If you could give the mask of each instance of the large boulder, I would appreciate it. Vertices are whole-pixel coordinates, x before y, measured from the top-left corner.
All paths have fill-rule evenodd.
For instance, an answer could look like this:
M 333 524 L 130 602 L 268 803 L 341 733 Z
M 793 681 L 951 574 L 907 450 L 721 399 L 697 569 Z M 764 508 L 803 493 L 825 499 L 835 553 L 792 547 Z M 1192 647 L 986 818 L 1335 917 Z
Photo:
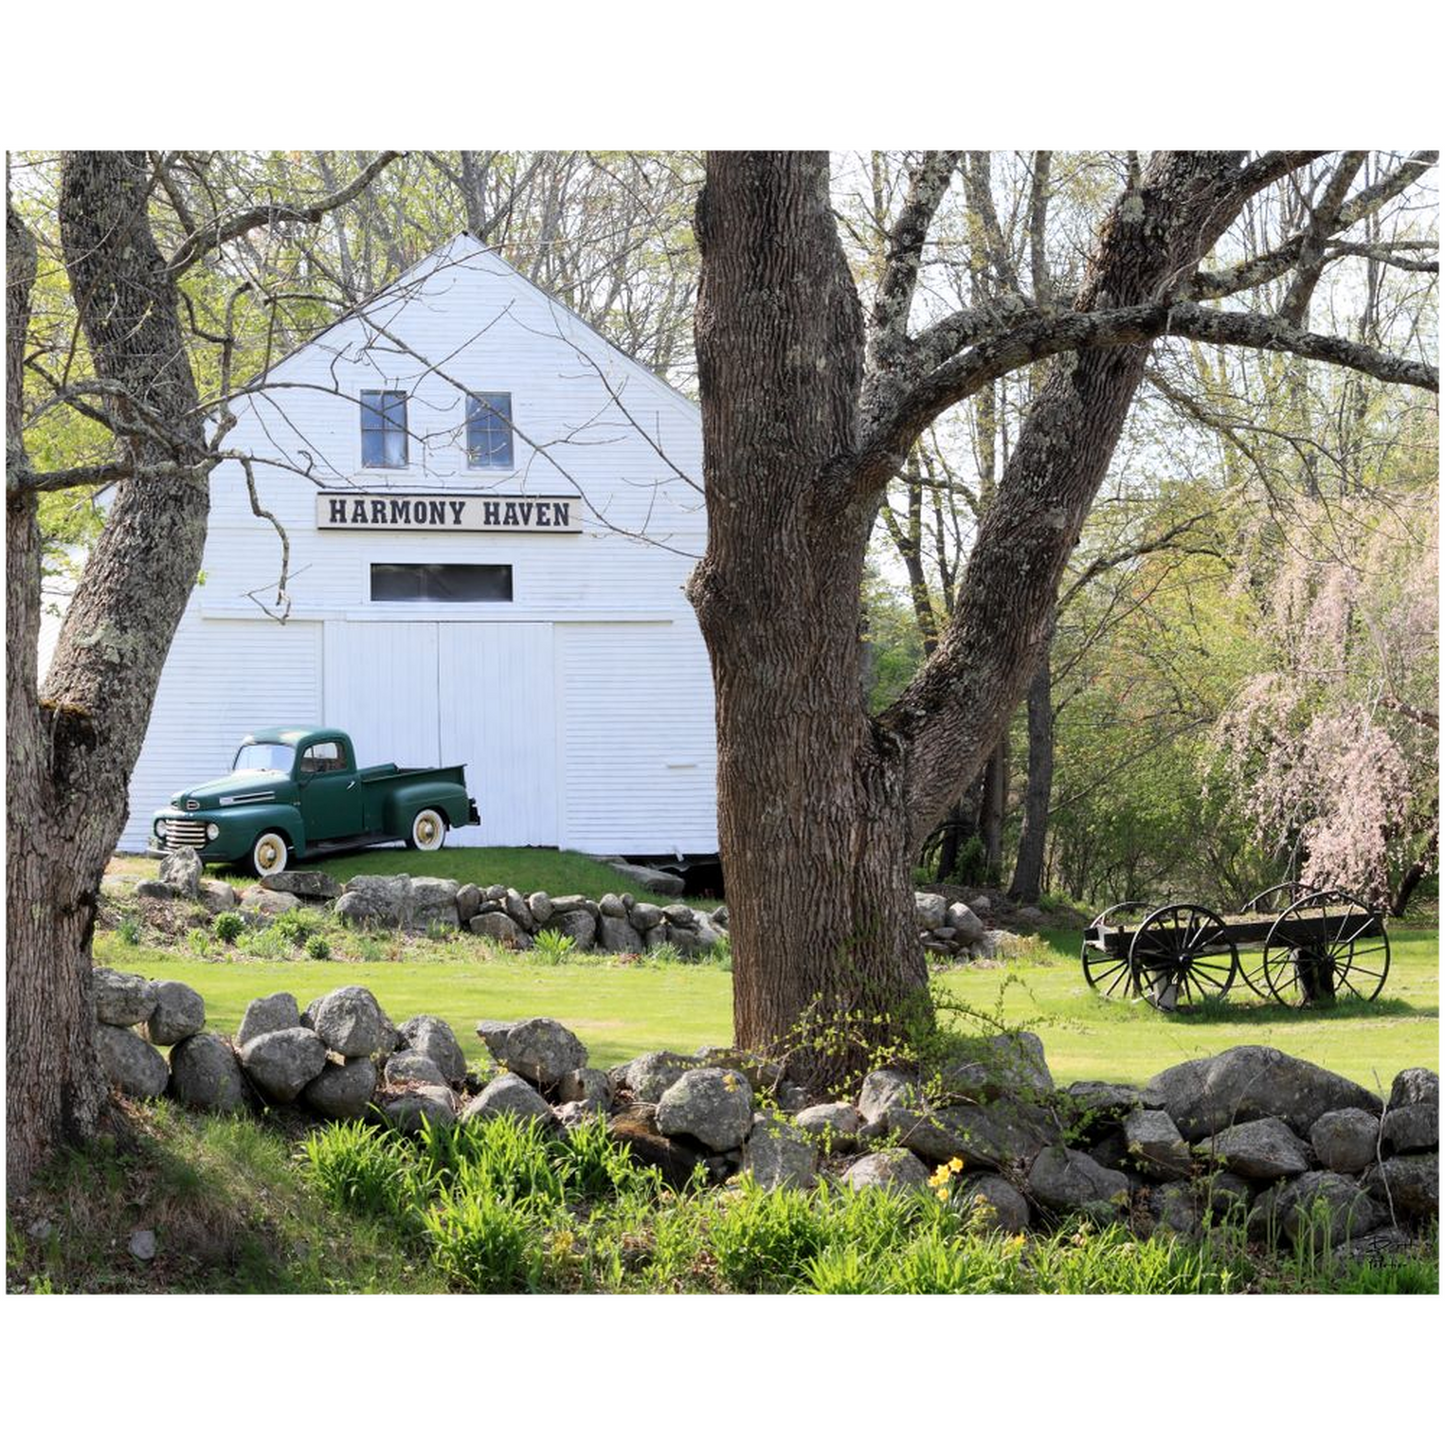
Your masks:
M 1306 1136 L 1323 1113 L 1354 1106 L 1379 1115 L 1382 1101 L 1362 1086 L 1318 1066 L 1268 1047 L 1245 1045 L 1210 1058 L 1187 1061 L 1159 1073 L 1146 1086 L 1175 1121 L 1184 1137 L 1196 1142 L 1235 1124 L 1270 1117 L 1281 1118 L 1297 1135 Z
M 821 1103 L 804 1109 L 794 1117 L 794 1124 L 815 1140 L 821 1148 L 829 1152 L 845 1151 L 855 1144 L 863 1124 L 862 1114 L 849 1102 Z
M 283 870 L 260 879 L 260 887 L 273 891 L 289 893 L 308 901 L 328 901 L 340 898 L 343 886 L 335 879 L 323 872 L 311 870 Z
M 436 1016 L 420 1015 L 407 1020 L 396 1030 L 408 1049 L 426 1055 L 435 1063 L 445 1080 L 458 1085 L 465 1077 L 467 1070 L 466 1058 L 454 1032 L 446 1021 Z
M 158 873 L 159 881 L 169 886 L 177 896 L 194 899 L 198 896 L 198 886 L 202 875 L 203 867 L 199 854 L 194 848 L 186 846 L 169 851 L 161 861 Z
M 286 1104 L 294 1101 L 309 1082 L 321 1073 L 326 1063 L 326 1046 L 315 1032 L 308 1028 L 296 1027 L 269 1032 L 251 1039 L 240 1050 L 241 1064 L 251 1082 L 266 1100 L 275 1104 Z
M 1040 1151 L 1029 1171 L 1028 1184 L 1031 1194 L 1042 1206 L 1059 1214 L 1081 1211 L 1100 1218 L 1111 1217 L 1128 1204 L 1129 1180 L 1123 1173 L 1102 1167 L 1087 1155 L 1063 1146 L 1053 1146 Z
M 1354 1180 L 1332 1171 L 1312 1170 L 1275 1187 L 1260 1196 L 1250 1225 L 1256 1230 L 1280 1229 L 1292 1243 L 1302 1235 L 1316 1238 L 1325 1249 L 1372 1231 L 1387 1219 L 1387 1212 Z
M 501 1060 L 506 1041 L 512 1030 L 518 1026 L 516 1023 L 497 1020 L 479 1020 L 475 1029 L 477 1035 L 484 1043 L 495 1059 Z
M 698 1140 L 709 1149 L 719 1153 L 740 1147 L 751 1131 L 753 1111 L 752 1089 L 743 1074 L 731 1069 L 700 1068 L 685 1074 L 664 1093 L 657 1107 L 656 1125 L 660 1132 L 669 1137 L 684 1135 Z
M 655 905 L 644 902 L 636 902 L 628 911 L 629 921 L 641 936 L 665 921 L 662 909 Z
M 476 914 L 467 924 L 472 933 L 505 947 L 518 950 L 530 947 L 531 940 L 513 919 L 501 910 Z
M 349 1059 L 368 1057 L 392 1042 L 379 1004 L 370 990 L 360 986 L 351 985 L 334 989 L 311 1004 L 307 1010 L 309 1022 L 328 1050 Z
M 240 1049 L 253 1039 L 265 1034 L 300 1027 L 300 1014 L 296 999 L 291 993 L 279 992 L 252 1000 L 246 1007 L 234 1039 L 235 1046 Z
M 95 1028 L 95 1040 L 102 1068 L 108 1080 L 124 1094 L 134 1097 L 155 1097 L 165 1093 L 169 1080 L 169 1071 L 165 1057 L 131 1029 L 98 1022 Z
M 583 907 L 561 911 L 560 905 L 565 899 L 554 900 L 554 907 L 559 907 L 548 925 L 549 929 L 574 940 L 577 949 L 584 952 L 592 949 L 596 941 L 598 925 L 592 914 Z
M 864 1156 L 856 1161 L 842 1176 L 842 1183 L 851 1189 L 885 1188 L 900 1192 L 927 1189 L 930 1170 L 908 1149 L 889 1147 Z
M 1386 1152 L 1399 1154 L 1437 1150 L 1439 1141 L 1439 1108 L 1423 1104 L 1412 1104 L 1388 1111 L 1380 1126 L 1380 1136 L 1382 1147 Z
M 814 1183 L 818 1147 L 806 1133 L 781 1118 L 758 1115 L 743 1145 L 742 1165 L 759 1185 L 768 1189 L 783 1187 L 808 1188 Z
M 573 1033 L 557 1020 L 548 1018 L 531 1018 L 510 1028 L 498 1056 L 507 1068 L 544 1090 L 556 1085 L 565 1075 L 587 1066 L 587 1049 Z
M 597 943 L 601 951 L 610 954 L 637 954 L 643 951 L 643 941 L 640 934 L 625 917 L 610 916 L 604 913 L 598 924 Z
M 920 1097 L 916 1081 L 898 1070 L 880 1069 L 869 1074 L 862 1082 L 857 1108 L 866 1126 L 879 1126 L 890 1109 L 896 1106 L 915 1107 Z
M 1423 1219 L 1438 1217 L 1439 1173 L 1439 1155 L 1435 1153 L 1400 1155 L 1384 1160 L 1383 1164 L 1374 1166 L 1364 1175 L 1364 1183 L 1371 1196 L 1397 1213 Z
M 360 875 L 351 879 L 334 905 L 335 914 L 349 923 L 384 928 L 401 928 L 407 924 L 410 880 L 406 874 L 392 875 Z
M 413 1085 L 424 1085 L 436 1087 L 448 1087 L 448 1080 L 434 1060 L 426 1054 L 413 1050 L 406 1050 L 392 1054 L 387 1060 L 384 1069 L 384 1080 L 388 1086 L 401 1088 Z
M 982 943 L 988 930 L 984 924 L 968 906 L 958 901 L 949 905 L 944 920 L 946 926 L 953 928 L 956 942 L 967 945 L 976 945 Z
M 1009 1234 L 1018 1234 L 1028 1227 L 1030 1220 L 1030 1208 L 1026 1197 L 1011 1183 L 999 1174 L 985 1172 L 963 1176 L 957 1202 L 959 1208 L 970 1215 L 975 1226 L 980 1229 L 1000 1231 Z
M 1192 1162 L 1189 1148 L 1169 1115 L 1162 1111 L 1141 1109 L 1129 1114 L 1124 1122 L 1127 1153 L 1131 1161 L 1141 1173 L 1162 1180 L 1184 1179 L 1190 1173 Z
M 427 932 L 433 929 L 453 930 L 459 926 L 458 894 L 461 888 L 457 880 L 431 877 L 419 877 L 411 880 L 407 895 L 404 927 L 417 932 Z
M 653 1051 L 638 1057 L 622 1067 L 620 1081 L 638 1102 L 657 1104 L 667 1090 L 687 1073 L 698 1067 L 697 1060 L 669 1051 Z
M 123 1028 L 146 1022 L 156 1007 L 156 992 L 154 983 L 138 975 L 105 968 L 95 968 L 92 975 L 92 994 L 96 1018 L 102 1024 Z
M 420 1133 L 425 1125 L 429 1124 L 434 1128 L 450 1128 L 457 1123 L 457 1099 L 449 1087 L 421 1085 L 387 1098 L 381 1105 L 382 1117 L 402 1134 L 410 1135 Z
M 527 895 L 526 904 L 536 928 L 541 929 L 547 926 L 553 915 L 553 905 L 550 895 L 543 891 L 537 891 Z
M 537 1091 L 523 1079 L 514 1074 L 504 1074 L 491 1082 L 465 1106 L 460 1117 L 463 1123 L 505 1114 L 525 1119 L 536 1118 L 547 1123 L 553 1122 L 553 1111 Z
M 239 895 L 232 885 L 203 877 L 198 883 L 198 900 L 212 915 L 237 909 L 239 902 Z
M 153 1045 L 169 1046 L 200 1032 L 204 1027 L 206 1015 L 204 999 L 194 988 L 177 981 L 160 981 L 155 985 L 156 1005 L 145 1025 L 146 1036 Z
M 1439 1077 L 1436 1072 L 1424 1067 L 1414 1067 L 1402 1071 L 1394 1078 L 1388 1106 L 1395 1109 L 1413 1105 L 1423 1105 L 1438 1111 L 1440 1106 L 1440 1094 Z
M 944 926 L 949 901 L 939 894 L 927 892 L 914 892 L 916 927 L 923 932 L 931 932 Z
M 182 1102 L 195 1107 L 217 1112 L 233 1112 L 245 1109 L 249 1096 L 238 1059 L 230 1044 L 216 1033 L 200 1033 L 188 1037 L 177 1044 L 170 1053 L 171 1093 Z
M 294 894 L 268 889 L 258 884 L 247 888 L 240 894 L 239 905 L 242 913 L 254 918 L 278 916 L 295 910 L 301 906 L 300 899 Z
M 633 883 L 649 892 L 666 896 L 680 897 L 685 889 L 684 880 L 675 874 L 615 859 L 608 859 L 609 866 Z
M 1197 1152 L 1226 1169 L 1249 1179 L 1272 1180 L 1302 1174 L 1310 1168 L 1307 1147 L 1282 1119 L 1270 1117 L 1247 1122 L 1227 1128 L 1196 1145 Z
M 1350 1108 L 1328 1112 L 1315 1122 L 1310 1134 L 1310 1144 L 1319 1162 L 1326 1170 L 1342 1173 L 1359 1173 L 1375 1161 L 1381 1130 L 1381 1121 L 1375 1114 L 1359 1109 Z
M 306 1103 L 325 1119 L 359 1119 L 366 1113 L 377 1084 L 377 1068 L 369 1057 L 356 1057 L 340 1064 L 329 1060 L 320 1074 L 305 1086 L 302 1096 Z
M 940 1074 L 940 1084 L 946 1091 L 977 1100 L 994 1098 L 1002 1094 L 1020 1094 L 1037 1097 L 1054 1091 L 1054 1082 L 1045 1058 L 1043 1043 L 1037 1034 L 1025 1030 L 980 1038 L 958 1040 Z

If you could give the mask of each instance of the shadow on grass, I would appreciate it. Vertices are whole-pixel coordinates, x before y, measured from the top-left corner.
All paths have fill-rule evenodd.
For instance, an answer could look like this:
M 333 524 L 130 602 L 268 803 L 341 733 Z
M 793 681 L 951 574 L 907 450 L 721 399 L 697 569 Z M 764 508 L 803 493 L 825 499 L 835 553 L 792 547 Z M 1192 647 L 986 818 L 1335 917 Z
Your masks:
M 1339 1000 L 1334 1003 L 1297 1007 L 1250 998 L 1211 1000 L 1167 1013 L 1161 1012 L 1159 1016 L 1183 1024 L 1229 1024 L 1244 1027 L 1255 1025 L 1268 1026 L 1310 1018 L 1350 1021 L 1369 1019 L 1438 1018 L 1438 1007 L 1417 1007 L 1401 999 L 1357 1000 Z

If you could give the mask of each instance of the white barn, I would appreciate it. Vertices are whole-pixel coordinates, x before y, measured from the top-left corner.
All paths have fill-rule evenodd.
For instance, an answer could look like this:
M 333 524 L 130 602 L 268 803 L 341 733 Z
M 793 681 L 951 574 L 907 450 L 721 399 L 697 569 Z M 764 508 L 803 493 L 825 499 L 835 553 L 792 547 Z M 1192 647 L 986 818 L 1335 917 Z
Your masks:
M 122 849 L 145 847 L 151 813 L 179 789 L 227 772 L 239 737 L 263 725 L 321 723 L 351 732 L 360 764 L 464 765 L 483 822 L 450 835 L 452 844 L 555 846 L 605 854 L 702 856 L 716 853 L 715 744 L 709 662 L 683 585 L 705 543 L 700 420 L 695 407 L 472 239 L 463 235 L 268 371 L 263 389 L 246 396 L 225 446 L 254 456 L 258 496 L 290 538 L 290 575 L 284 607 L 275 601 L 281 549 L 275 528 L 252 512 L 241 464 L 227 461 L 214 471 L 204 571 L 173 642 L 132 786 Z

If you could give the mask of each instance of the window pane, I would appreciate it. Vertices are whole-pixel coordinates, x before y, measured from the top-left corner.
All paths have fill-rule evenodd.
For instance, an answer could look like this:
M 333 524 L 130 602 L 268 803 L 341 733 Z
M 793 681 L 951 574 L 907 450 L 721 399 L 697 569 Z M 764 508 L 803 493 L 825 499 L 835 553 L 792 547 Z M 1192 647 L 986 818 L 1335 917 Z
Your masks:
M 511 467 L 512 463 L 511 416 L 511 396 L 505 393 L 480 393 L 468 398 L 467 429 L 468 465 L 479 466 Z
M 362 432 L 380 430 L 383 424 L 381 405 L 381 393 L 374 391 L 362 391 L 360 412 Z
M 380 435 L 384 443 L 384 465 L 388 467 L 405 467 L 407 460 L 407 438 L 404 432 L 389 431 Z
M 504 564 L 371 564 L 371 596 L 373 601 L 419 601 L 458 603 L 512 600 L 512 567 Z

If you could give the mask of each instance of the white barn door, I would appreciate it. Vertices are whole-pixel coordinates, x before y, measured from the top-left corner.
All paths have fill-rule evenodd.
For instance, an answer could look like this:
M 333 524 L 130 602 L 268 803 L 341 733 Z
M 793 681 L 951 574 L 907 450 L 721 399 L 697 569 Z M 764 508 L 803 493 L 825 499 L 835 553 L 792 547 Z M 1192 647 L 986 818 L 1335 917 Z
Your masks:
M 438 628 L 435 623 L 331 622 L 325 623 L 325 723 L 351 734 L 360 767 L 394 762 L 403 767 L 435 767 L 445 761 L 439 755 Z
M 556 846 L 558 839 L 557 802 L 556 713 L 552 625 L 548 623 L 444 623 L 439 629 L 440 748 L 443 764 L 463 763 L 483 821 L 480 827 L 458 831 L 456 842 L 473 846 Z

